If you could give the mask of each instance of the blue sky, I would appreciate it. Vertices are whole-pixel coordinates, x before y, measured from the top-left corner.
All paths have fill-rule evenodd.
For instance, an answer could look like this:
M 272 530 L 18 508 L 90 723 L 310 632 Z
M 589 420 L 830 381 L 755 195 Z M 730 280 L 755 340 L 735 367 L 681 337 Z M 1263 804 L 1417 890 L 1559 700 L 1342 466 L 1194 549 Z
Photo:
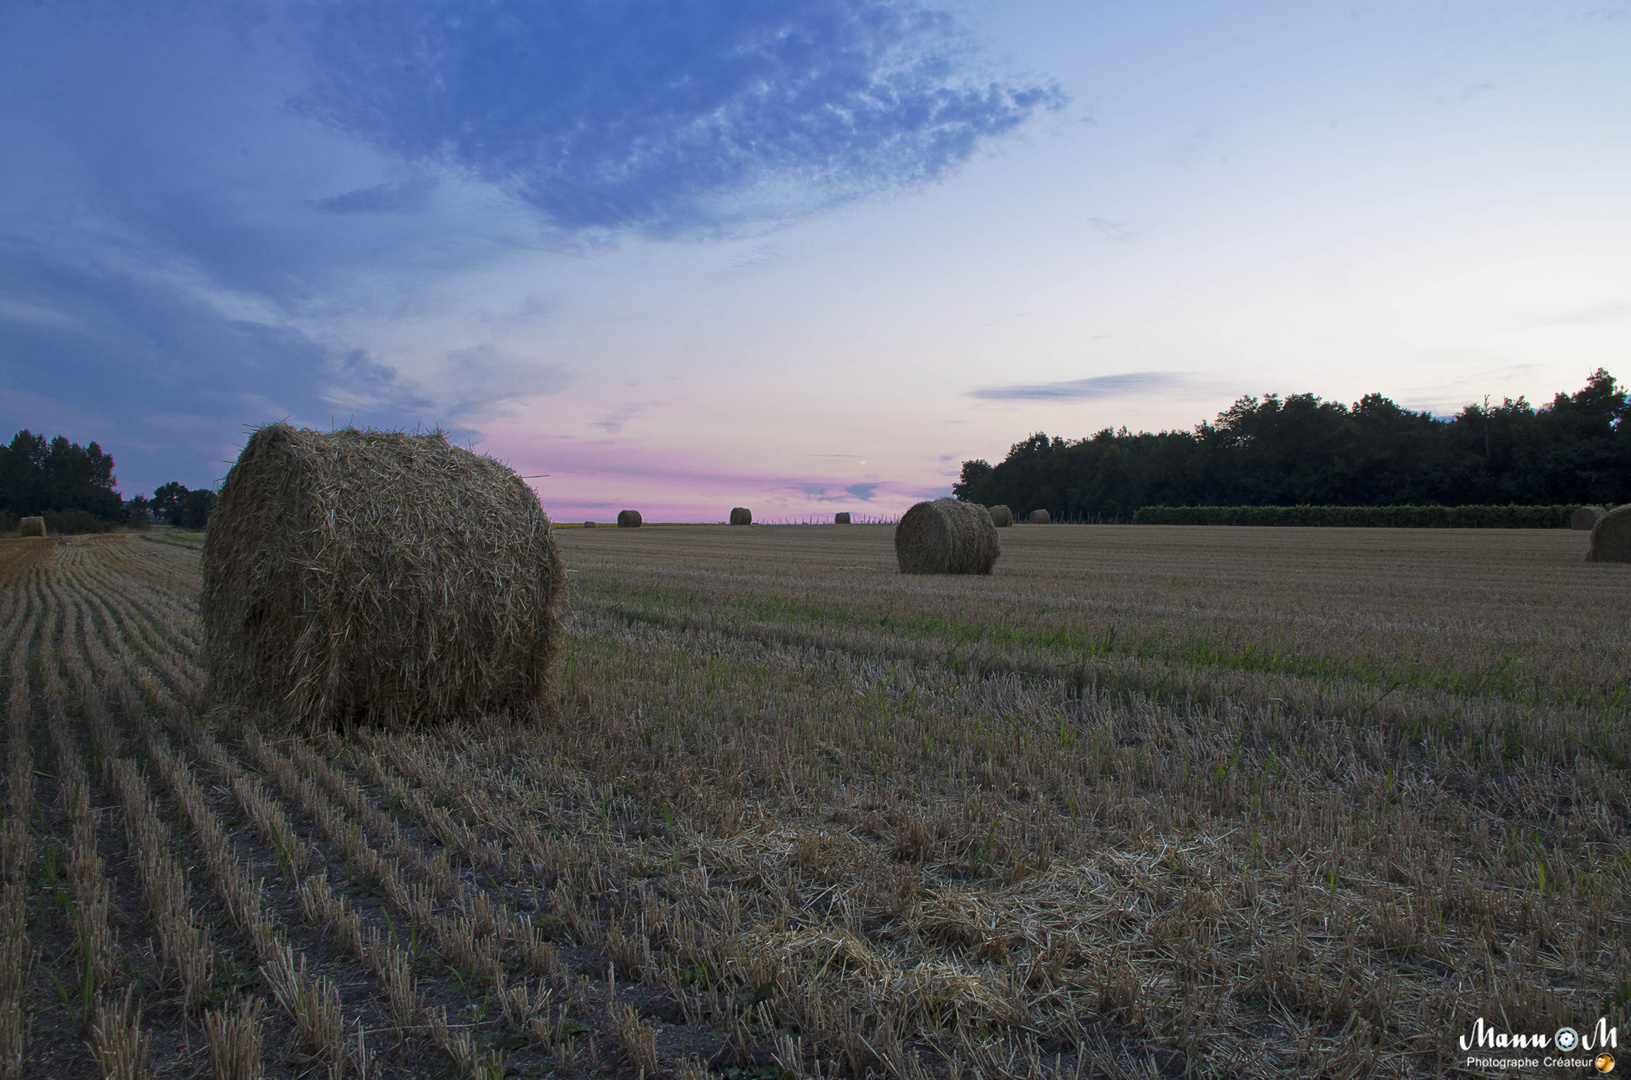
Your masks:
M 1350 402 L 1373 390 L 1439 412 L 1482 398 L 1578 389 L 1596 366 L 1631 378 L 1631 3 L 958 3 L 936 8 L 858 0 L 784 3 L 82 3 L 28 0 L 0 10 L 0 425 L 101 441 L 129 495 L 173 478 L 197 487 L 219 478 L 254 424 L 438 426 L 528 473 L 557 519 L 605 518 L 630 505 L 651 519 L 714 520 L 745 504 L 762 520 L 847 510 L 885 515 L 947 488 L 965 457 L 997 458 L 1034 430 L 1079 437 L 1105 426 L 1188 427 L 1248 393 L 1308 391 Z

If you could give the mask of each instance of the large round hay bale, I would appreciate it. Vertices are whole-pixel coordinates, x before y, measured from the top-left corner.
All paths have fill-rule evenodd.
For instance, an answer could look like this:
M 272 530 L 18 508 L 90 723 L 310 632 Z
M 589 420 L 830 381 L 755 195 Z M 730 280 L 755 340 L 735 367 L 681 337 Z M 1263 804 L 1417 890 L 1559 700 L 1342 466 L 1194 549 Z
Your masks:
M 557 607 L 566 583 L 547 517 L 532 489 L 514 471 L 491 459 L 450 445 L 440 432 L 425 435 L 346 429 L 325 434 L 276 424 L 255 431 L 224 481 L 203 547 L 200 610 L 208 697 L 313 733 L 355 723 L 405 728 L 483 713 L 529 714 L 545 698 L 561 633 Z
M 27 537 L 31 536 L 42 537 L 48 535 L 46 525 L 43 516 L 30 516 L 21 518 L 19 524 L 19 535 Z
M 1028 524 L 1047 524 L 1051 523 L 1051 516 L 1048 510 L 1044 509 L 1035 509 L 1028 514 L 1027 521 Z
M 1606 512 L 1604 508 L 1595 506 L 1585 506 L 1577 509 L 1571 516 L 1571 529 L 1589 532 L 1600 518 L 1604 516 Z
M 597 522 L 591 520 L 587 520 L 583 522 L 582 528 L 597 528 Z
M 978 504 L 947 498 L 917 503 L 903 515 L 896 527 L 895 542 L 900 572 L 922 574 L 990 574 L 1000 551 L 996 530 L 987 511 Z
M 1586 557 L 1587 561 L 1614 562 L 1631 562 L 1631 503 L 1605 513 L 1593 526 L 1590 536 L 1590 547 Z
M 999 504 L 989 508 L 988 513 L 994 527 L 1002 528 L 1012 526 L 1014 522 L 1013 513 L 1007 505 Z
M 643 518 L 638 510 L 626 509 L 619 512 L 616 525 L 620 528 L 637 528 L 642 526 Z
M 732 525 L 751 525 L 752 521 L 752 514 L 750 508 L 740 507 L 734 507 L 730 512 L 729 523 Z
M 835 514 L 835 524 L 844 525 L 851 524 L 851 516 L 849 512 L 839 512 Z

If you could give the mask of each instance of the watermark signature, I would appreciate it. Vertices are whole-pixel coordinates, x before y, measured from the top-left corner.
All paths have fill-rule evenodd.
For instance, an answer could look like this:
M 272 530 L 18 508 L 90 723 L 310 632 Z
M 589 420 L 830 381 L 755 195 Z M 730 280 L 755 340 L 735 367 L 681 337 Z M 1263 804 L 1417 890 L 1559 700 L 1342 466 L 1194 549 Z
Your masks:
M 1549 1033 L 1515 1032 L 1496 1027 L 1479 1016 L 1470 1032 L 1459 1037 L 1458 1045 L 1464 1056 L 1464 1067 L 1471 1069 L 1515 1069 L 1534 1068 L 1591 1070 L 1601 1074 L 1614 1072 L 1616 1065 L 1615 1055 L 1609 1051 L 1618 1049 L 1618 1029 L 1600 1016 L 1595 1025 L 1582 1029 L 1566 1026 Z

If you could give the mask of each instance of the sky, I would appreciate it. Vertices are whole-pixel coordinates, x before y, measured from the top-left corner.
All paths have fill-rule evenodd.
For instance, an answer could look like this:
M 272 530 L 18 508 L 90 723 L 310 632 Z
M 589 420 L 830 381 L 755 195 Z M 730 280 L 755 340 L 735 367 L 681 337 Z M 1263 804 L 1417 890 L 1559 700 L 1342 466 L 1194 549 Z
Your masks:
M 217 483 L 258 424 L 434 429 L 518 469 L 556 520 L 607 520 L 627 506 L 651 521 L 717 521 L 744 505 L 761 521 L 896 515 L 916 501 L 947 494 L 965 459 L 998 460 L 1035 430 L 1075 439 L 1105 428 L 1188 429 L 1244 395 L 1306 393 L 1350 403 L 1371 392 L 1444 415 L 1477 400 L 1574 392 L 1598 366 L 1631 380 L 1631 0 L 1354 3 L 1025 0 L 923 6 L 879 0 L 332 0 L 328 2 L 17 0 L 0 7 L 0 439 L 22 428 L 102 444 L 128 497 L 174 479 L 192 488 Z

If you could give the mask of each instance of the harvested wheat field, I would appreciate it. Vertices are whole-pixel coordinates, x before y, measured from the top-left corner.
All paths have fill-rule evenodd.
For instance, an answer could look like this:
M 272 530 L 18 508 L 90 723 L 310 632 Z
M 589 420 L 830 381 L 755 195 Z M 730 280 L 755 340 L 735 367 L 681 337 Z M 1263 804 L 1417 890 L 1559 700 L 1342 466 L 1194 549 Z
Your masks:
M 1587 563 L 1576 532 L 1090 527 L 1014 530 L 993 577 L 917 578 L 897 574 L 891 526 L 558 531 L 572 584 L 553 723 L 521 727 L 479 719 L 439 729 L 296 738 L 256 734 L 229 711 L 197 716 L 199 555 L 194 544 L 117 536 L 0 543 L 5 815 L 0 825 L 0 1074 L 36 1077 L 155 1076 L 550 1077 L 1440 1076 L 1455 1070 L 1475 1020 L 1518 1033 L 1626 1023 L 1631 994 L 1631 742 L 1626 727 L 1631 566 Z

